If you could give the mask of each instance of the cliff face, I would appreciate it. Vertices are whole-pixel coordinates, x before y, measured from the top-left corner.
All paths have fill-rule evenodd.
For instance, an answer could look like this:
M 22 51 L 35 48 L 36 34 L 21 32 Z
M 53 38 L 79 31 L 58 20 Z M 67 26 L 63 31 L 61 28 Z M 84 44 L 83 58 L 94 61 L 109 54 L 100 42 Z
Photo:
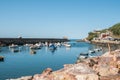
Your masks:
M 115 50 L 117 51 L 113 51 L 110 53 L 108 52 L 106 53 L 102 56 L 94 58 L 84 59 L 79 62 L 75 64 L 65 64 L 63 69 L 62 69 L 52 72 L 52 69 L 48 68 L 45 71 L 44 70 L 42 74 L 37 74 L 33 76 L 29 76 L 23 77 L 16 79 L 10 79 L 13 80 L 120 80 L 120 50 Z

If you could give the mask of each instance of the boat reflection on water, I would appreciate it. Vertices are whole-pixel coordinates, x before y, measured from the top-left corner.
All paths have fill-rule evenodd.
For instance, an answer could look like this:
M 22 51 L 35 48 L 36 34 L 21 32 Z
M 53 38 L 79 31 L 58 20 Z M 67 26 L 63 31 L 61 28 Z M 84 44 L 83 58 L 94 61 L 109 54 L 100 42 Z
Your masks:
M 66 47 L 66 51 L 69 51 L 71 48 L 72 47 Z
M 52 50 L 49 51 L 53 54 L 55 54 L 56 49 Z
M 9 48 L 10 51 L 14 53 L 19 52 L 21 51 L 21 47 L 15 47 L 13 48 Z
M 11 51 L 15 53 L 15 52 L 19 52 L 19 49 L 15 48 L 12 48 Z
M 30 49 L 30 54 L 36 54 L 36 50 L 32 49 Z
M 51 45 L 50 43 L 48 48 L 50 52 L 51 51 L 53 53 L 57 50 L 57 46 L 56 45 L 51 43 Z

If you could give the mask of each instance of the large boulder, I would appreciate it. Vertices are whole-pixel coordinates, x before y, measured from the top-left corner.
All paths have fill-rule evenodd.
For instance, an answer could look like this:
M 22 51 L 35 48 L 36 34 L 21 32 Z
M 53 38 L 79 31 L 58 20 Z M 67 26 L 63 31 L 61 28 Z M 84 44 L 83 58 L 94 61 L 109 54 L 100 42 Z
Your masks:
M 51 78 L 52 69 L 50 68 L 46 68 L 48 69 L 44 70 L 42 74 L 38 74 L 34 75 L 33 79 L 31 80 L 51 80 L 52 76 Z
M 119 69 L 117 68 L 112 67 L 108 66 L 102 66 L 98 68 L 99 75 L 102 76 L 107 76 L 114 75 L 118 74 Z
M 98 77 L 98 75 L 94 74 L 82 74 L 80 75 L 76 75 L 76 80 L 99 80 Z
M 116 75 L 104 76 L 102 76 L 98 79 L 101 80 L 120 80 L 120 74 L 118 74 Z

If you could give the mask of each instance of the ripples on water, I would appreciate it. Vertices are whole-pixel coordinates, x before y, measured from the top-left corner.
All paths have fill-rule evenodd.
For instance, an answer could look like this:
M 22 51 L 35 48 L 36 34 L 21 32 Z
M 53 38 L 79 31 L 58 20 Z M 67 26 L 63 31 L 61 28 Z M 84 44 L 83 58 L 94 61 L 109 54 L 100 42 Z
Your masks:
M 10 51 L 8 47 L 3 47 L 1 53 L 0 51 L 0 56 L 4 56 L 5 58 L 6 59 L 2 62 L 0 62 L 0 80 L 8 79 L 11 78 L 15 78 L 23 76 L 32 75 L 40 73 L 45 69 L 48 68 L 48 67 L 54 69 L 52 70 L 57 70 L 64 67 L 62 66 L 65 64 L 72 64 L 76 62 L 78 55 L 82 52 L 88 52 L 86 51 L 91 50 L 98 47 L 98 46 L 93 45 L 88 43 L 80 42 L 79 43 L 77 42 L 72 41 L 72 42 L 69 43 L 73 46 L 71 48 L 67 48 L 63 46 L 61 47 L 59 47 L 54 51 L 49 50 L 47 47 L 43 47 L 42 49 L 36 50 L 36 53 L 34 54 L 31 53 L 29 48 L 27 47 L 25 47 L 21 46 L 21 50 L 22 51 L 18 52 L 15 53 Z M 100 55 L 103 53 L 99 54 Z

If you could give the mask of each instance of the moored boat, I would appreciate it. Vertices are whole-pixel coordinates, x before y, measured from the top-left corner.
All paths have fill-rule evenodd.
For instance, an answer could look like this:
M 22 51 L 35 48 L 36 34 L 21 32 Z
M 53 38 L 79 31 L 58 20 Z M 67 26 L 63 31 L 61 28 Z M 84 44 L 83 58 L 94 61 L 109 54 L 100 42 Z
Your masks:
M 40 44 L 34 44 L 36 45 L 32 45 L 31 44 L 30 49 L 41 49 L 42 47 L 42 45 Z
M 50 44 L 49 47 L 50 50 L 55 50 L 57 48 L 54 44 Z
M 10 48 L 17 48 L 19 46 L 17 45 L 13 44 L 8 47 Z
M 93 50 L 96 52 L 102 51 L 102 48 L 97 48 Z
M 89 55 L 89 53 L 80 53 L 80 56 L 79 54 L 78 59 L 85 58 L 87 58 Z
M 4 57 L 2 56 L 0 56 L 0 61 L 4 61 Z
M 68 43 L 64 43 L 64 46 L 66 47 L 70 47 L 72 46 Z
M 96 52 L 93 50 L 89 50 L 89 54 L 92 54 Z

